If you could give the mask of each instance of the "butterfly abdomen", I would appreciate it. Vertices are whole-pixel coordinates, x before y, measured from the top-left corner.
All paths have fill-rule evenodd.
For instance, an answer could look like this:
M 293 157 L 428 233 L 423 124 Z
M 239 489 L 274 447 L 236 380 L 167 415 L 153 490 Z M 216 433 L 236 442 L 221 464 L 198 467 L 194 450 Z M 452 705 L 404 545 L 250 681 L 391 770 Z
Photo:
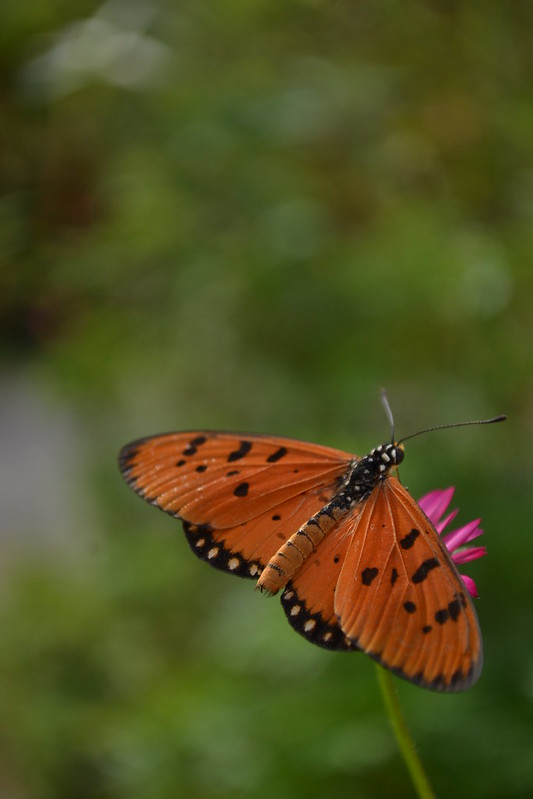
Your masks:
M 342 502 L 335 499 L 312 517 L 283 544 L 268 563 L 257 583 L 257 588 L 270 594 L 274 594 L 284 587 L 339 519 L 346 515 L 349 506 Z

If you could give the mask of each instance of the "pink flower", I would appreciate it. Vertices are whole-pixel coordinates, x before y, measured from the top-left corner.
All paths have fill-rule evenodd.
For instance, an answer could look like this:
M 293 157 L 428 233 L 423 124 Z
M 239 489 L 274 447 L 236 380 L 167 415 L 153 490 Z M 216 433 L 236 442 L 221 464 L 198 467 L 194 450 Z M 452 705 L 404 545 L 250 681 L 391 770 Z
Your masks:
M 442 538 L 455 564 L 462 564 L 486 555 L 487 551 L 485 546 L 471 547 L 466 547 L 465 544 L 482 535 L 483 531 L 479 526 L 481 519 L 476 519 L 457 529 L 445 534 Z M 444 516 L 452 499 L 455 489 L 451 487 L 443 490 L 435 490 L 424 495 L 418 503 L 435 526 L 440 535 L 446 527 L 457 515 L 458 509 L 452 511 Z M 461 575 L 464 583 L 471 596 L 478 597 L 476 586 L 473 579 L 465 575 Z

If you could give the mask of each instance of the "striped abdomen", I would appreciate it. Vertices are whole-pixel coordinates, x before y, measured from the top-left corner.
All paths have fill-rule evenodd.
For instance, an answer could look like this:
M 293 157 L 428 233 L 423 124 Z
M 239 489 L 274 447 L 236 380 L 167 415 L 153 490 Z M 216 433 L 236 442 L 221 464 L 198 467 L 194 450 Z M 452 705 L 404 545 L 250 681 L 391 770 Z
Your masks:
M 289 582 L 307 558 L 341 517 L 345 516 L 349 509 L 347 505 L 338 499 L 334 500 L 312 517 L 282 545 L 263 570 L 256 587 L 271 594 L 275 594 Z

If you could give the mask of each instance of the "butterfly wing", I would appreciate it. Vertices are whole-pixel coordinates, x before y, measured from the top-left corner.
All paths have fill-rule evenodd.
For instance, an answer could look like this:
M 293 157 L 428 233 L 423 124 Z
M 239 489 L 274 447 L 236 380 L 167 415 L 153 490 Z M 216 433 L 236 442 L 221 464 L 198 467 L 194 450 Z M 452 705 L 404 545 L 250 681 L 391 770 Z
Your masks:
M 242 576 L 256 578 L 283 542 L 332 498 L 353 456 L 338 450 L 279 437 L 225 433 L 214 431 L 197 431 L 156 436 L 133 442 L 122 449 L 119 458 L 120 469 L 126 481 L 144 499 L 184 522 L 185 531 L 192 550 L 214 567 Z
M 282 595 L 282 604 L 290 624 L 308 640 L 325 648 L 341 650 L 360 649 L 402 677 L 424 687 L 441 691 L 464 690 L 478 678 L 482 665 L 482 643 L 476 615 L 469 595 L 446 549 L 433 525 L 407 491 L 395 478 L 388 478 L 378 484 L 367 501 L 335 526 L 307 560 Z
M 281 602 L 288 621 L 295 630 L 311 642 L 326 649 L 343 651 L 360 649 L 356 643 L 350 640 L 343 631 L 336 614 L 334 605 L 336 586 L 352 540 L 360 509 L 356 507 L 353 514 L 339 522 L 318 545 L 314 553 L 310 555 L 281 595 Z
M 378 483 L 353 526 L 353 532 L 337 583 L 334 602 L 335 613 L 346 636 L 373 658 L 404 678 L 424 687 L 442 691 L 462 691 L 476 681 L 482 667 L 482 642 L 476 614 L 470 597 L 446 549 L 433 525 L 407 491 L 394 477 Z

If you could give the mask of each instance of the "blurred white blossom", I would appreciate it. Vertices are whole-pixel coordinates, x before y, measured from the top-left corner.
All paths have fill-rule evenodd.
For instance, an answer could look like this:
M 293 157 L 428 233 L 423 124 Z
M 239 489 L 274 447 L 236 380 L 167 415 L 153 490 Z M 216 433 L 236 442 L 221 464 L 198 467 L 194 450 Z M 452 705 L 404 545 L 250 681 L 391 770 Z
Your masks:
M 70 24 L 60 32 L 53 35 L 51 46 L 47 50 L 27 64 L 22 73 L 22 81 L 26 88 L 32 92 L 44 95 L 49 99 L 56 99 L 95 81 L 101 81 L 120 88 L 139 89 L 158 81 L 171 61 L 171 49 L 143 31 L 153 17 L 150 7 L 142 3 L 111 2 L 103 5 L 93 16 Z

